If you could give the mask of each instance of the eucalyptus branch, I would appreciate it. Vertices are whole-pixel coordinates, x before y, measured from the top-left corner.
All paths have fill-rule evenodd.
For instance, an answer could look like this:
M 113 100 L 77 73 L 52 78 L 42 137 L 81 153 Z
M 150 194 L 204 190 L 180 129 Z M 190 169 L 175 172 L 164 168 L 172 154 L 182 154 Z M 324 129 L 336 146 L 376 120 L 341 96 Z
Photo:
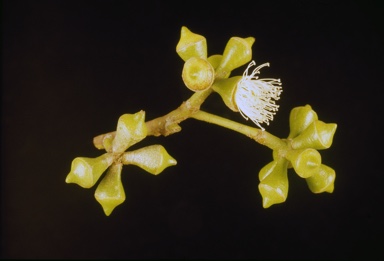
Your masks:
M 201 105 L 211 92 L 210 89 L 199 93 L 195 93 L 191 98 L 184 102 L 176 109 L 165 115 L 146 122 L 148 130 L 147 135 L 160 136 L 160 135 L 167 136 L 180 131 L 181 129 L 178 124 L 189 118 L 193 118 L 202 121 L 218 125 L 232 130 L 245 135 L 251 138 L 257 142 L 274 150 L 282 149 L 287 147 L 287 143 L 283 140 L 269 133 L 258 128 L 248 126 L 204 111 L 200 110 Z M 104 149 L 103 140 L 107 137 L 115 136 L 116 131 L 96 136 L 93 141 L 96 148 L 100 149 Z
M 105 150 L 105 153 L 96 158 L 78 157 L 72 161 L 71 170 L 66 179 L 66 183 L 75 183 L 84 188 L 91 188 L 102 177 L 95 192 L 95 198 L 101 205 L 106 215 L 110 215 L 114 208 L 125 201 L 125 194 L 121 179 L 123 165 L 136 165 L 150 174 L 157 175 L 167 168 L 176 165 L 177 161 L 168 153 L 162 145 L 156 144 L 133 150 L 127 149 L 149 136 L 167 136 L 181 131 L 180 123 L 190 118 L 223 127 L 242 134 L 273 150 L 271 161 L 261 168 L 259 175 L 260 182 L 258 187 L 263 201 L 263 207 L 267 208 L 274 204 L 285 202 L 288 194 L 288 169 L 293 168 L 297 175 L 304 179 L 313 193 L 334 192 L 335 170 L 322 163 L 321 156 L 318 150 L 327 149 L 331 146 L 337 125 L 333 123 L 325 123 L 319 120 L 316 112 L 308 105 L 292 108 L 289 118 L 290 133 L 287 138 L 279 138 L 269 133 L 261 126 L 272 121 L 279 107 L 276 103 L 280 98 L 282 91 L 280 79 L 267 78 L 259 79 L 258 75 L 263 67 L 268 67 L 270 63 L 265 63 L 248 72 L 256 64 L 252 59 L 252 48 L 255 38 L 251 37 L 244 38 L 238 37 L 230 38 L 222 55 L 218 54 L 208 57 L 206 38 L 192 32 L 187 27 L 182 27 L 180 40 L 176 47 L 176 52 L 185 61 L 181 76 L 186 87 L 194 93 L 178 107 L 165 115 L 146 121 L 145 112 L 141 110 L 133 114 L 120 115 L 115 131 L 99 135 L 92 139 L 96 148 Z M 218 93 L 229 110 L 240 113 L 245 119 L 249 119 L 258 127 L 253 127 L 213 114 L 200 110 L 201 106 L 212 92 Z M 249 63 L 242 76 L 230 76 L 232 70 Z

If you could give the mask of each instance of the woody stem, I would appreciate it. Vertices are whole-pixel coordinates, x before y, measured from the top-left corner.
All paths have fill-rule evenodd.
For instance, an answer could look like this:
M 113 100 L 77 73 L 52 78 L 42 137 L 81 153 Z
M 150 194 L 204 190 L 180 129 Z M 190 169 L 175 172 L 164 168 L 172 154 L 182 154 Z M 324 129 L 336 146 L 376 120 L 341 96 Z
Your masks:
M 146 122 L 148 132 L 147 133 L 148 136 L 161 136 L 159 135 L 167 136 L 175 133 L 181 130 L 179 123 L 189 118 L 194 114 L 200 110 L 200 106 L 213 91 L 211 88 L 204 91 L 194 93 L 188 100 L 182 103 L 179 107 L 165 115 Z M 93 142 L 95 147 L 99 149 L 104 149 L 104 139 L 113 137 L 116 132 L 115 131 L 103 134 L 94 137 Z

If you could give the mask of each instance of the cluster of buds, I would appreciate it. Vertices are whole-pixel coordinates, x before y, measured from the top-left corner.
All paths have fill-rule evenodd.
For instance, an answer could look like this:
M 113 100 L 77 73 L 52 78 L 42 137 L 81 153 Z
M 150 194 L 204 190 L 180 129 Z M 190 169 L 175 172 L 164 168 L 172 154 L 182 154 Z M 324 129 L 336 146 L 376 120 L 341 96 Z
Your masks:
M 140 111 L 134 114 L 124 114 L 119 118 L 116 131 L 114 134 L 105 135 L 99 149 L 105 149 L 107 153 L 95 158 L 79 157 L 75 158 L 72 162 L 70 173 L 66 177 L 66 183 L 74 183 L 84 188 L 91 188 L 96 184 L 104 172 L 106 173 L 98 185 L 95 192 L 95 198 L 101 205 L 106 215 L 109 216 L 116 207 L 124 202 L 126 198 L 123 186 L 121 180 L 121 174 L 123 165 L 135 165 L 154 175 L 161 173 L 164 169 L 177 163 L 176 160 L 169 155 L 163 146 L 159 145 L 153 145 L 131 151 L 126 151 L 128 148 L 144 139 L 147 135 L 147 126 L 145 122 L 145 111 Z
M 232 37 L 228 42 L 222 55 L 217 54 L 207 57 L 207 42 L 204 36 L 193 33 L 186 27 L 182 27 L 180 40 L 176 48 L 177 53 L 185 61 L 182 73 L 182 78 L 186 86 L 191 90 L 196 92 L 204 91 L 210 88 L 221 96 L 224 102 L 232 111 L 239 112 L 246 120 L 251 119 L 260 129 L 265 130 L 260 124 L 263 123 L 269 124 L 279 107 L 275 102 L 279 97 L 282 91 L 280 79 L 260 79 L 255 75 L 259 74 L 262 67 L 269 66 L 269 63 L 262 64 L 254 69 L 249 75 L 248 70 L 257 63 L 252 60 L 252 46 L 256 39 L 252 37 L 243 38 L 239 37 Z M 242 76 L 229 77 L 232 71 L 251 61 L 250 63 Z
M 207 55 L 207 40 L 202 36 L 194 33 L 184 26 L 181 30 L 181 36 L 176 48 L 176 53 L 185 61 L 182 72 L 182 78 L 187 88 L 196 93 L 194 97 L 206 97 L 213 92 L 219 94 L 225 105 L 233 111 L 238 112 L 247 120 L 249 119 L 261 129 L 249 128 L 261 135 L 269 135 L 261 125 L 272 120 L 279 107 L 276 102 L 280 97 L 282 90 L 280 79 L 269 78 L 259 79 L 258 75 L 263 67 L 269 66 L 269 62 L 257 66 L 252 60 L 252 46 L 255 41 L 253 37 L 244 38 L 238 37 L 230 38 L 224 50 L 223 54 Z M 96 158 L 78 157 L 72 161 L 71 169 L 66 178 L 66 183 L 74 183 L 84 188 L 91 188 L 97 184 L 94 196 L 102 207 L 105 214 L 109 216 L 116 207 L 124 202 L 126 198 L 121 178 L 123 165 L 134 165 L 156 176 L 166 168 L 177 164 L 176 160 L 170 156 L 163 146 L 157 144 L 130 151 L 127 150 L 151 134 L 154 135 L 153 126 L 159 126 L 164 123 L 145 123 L 145 111 L 140 111 L 134 114 L 123 114 L 118 121 L 116 131 L 101 136 L 94 145 L 99 149 L 104 149 L 105 153 Z M 319 151 L 330 147 L 337 127 L 334 123 L 325 123 L 319 120 L 317 115 L 310 105 L 293 108 L 290 114 L 290 132 L 287 138 L 279 143 L 279 148 L 274 147 L 273 160 L 262 168 L 259 173 L 259 190 L 263 198 L 263 207 L 267 208 L 274 204 L 285 202 L 288 194 L 288 169 L 292 167 L 298 176 L 305 179 L 312 193 L 333 192 L 335 177 L 335 171 L 322 163 Z M 178 122 L 166 119 L 164 122 L 165 127 L 171 134 L 179 130 Z M 242 76 L 231 77 L 232 70 L 249 63 Z M 188 116 L 182 115 L 183 120 L 191 116 L 192 111 Z M 174 117 L 173 113 L 166 116 Z M 252 66 L 256 67 L 250 72 Z
M 273 161 L 269 163 L 260 170 L 259 175 L 260 184 L 259 185 L 259 190 L 263 198 L 263 207 L 267 208 L 274 204 L 285 202 L 288 194 L 288 183 L 287 168 L 293 168 L 297 175 L 305 179 L 310 190 L 314 193 L 320 193 L 325 192 L 332 193 L 334 189 L 334 184 L 336 175 L 334 170 L 322 163 L 321 156 L 318 150 L 322 150 L 327 149 L 331 146 L 337 126 L 335 123 L 325 123 L 319 120 L 317 114 L 309 105 L 292 108 L 289 121 L 290 125 L 290 132 L 287 140 L 287 149 L 278 150 L 273 151 Z

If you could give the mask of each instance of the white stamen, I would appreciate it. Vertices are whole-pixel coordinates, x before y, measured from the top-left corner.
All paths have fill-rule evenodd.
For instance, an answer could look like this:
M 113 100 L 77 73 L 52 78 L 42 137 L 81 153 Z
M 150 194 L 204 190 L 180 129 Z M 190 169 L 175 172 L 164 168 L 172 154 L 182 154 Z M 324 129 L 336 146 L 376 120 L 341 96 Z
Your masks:
M 262 64 L 255 68 L 249 76 L 247 71 L 253 66 L 257 64 L 253 61 L 252 61 L 244 72 L 243 77 L 239 82 L 235 94 L 235 101 L 239 110 L 241 115 L 246 119 L 250 119 L 259 127 L 263 130 L 266 130 L 259 124 L 265 123 L 269 126 L 269 121 L 272 120 L 279 107 L 279 106 L 275 104 L 275 100 L 279 100 L 282 89 L 280 79 L 267 78 L 263 79 L 259 79 L 255 75 L 260 73 L 260 69 L 266 66 L 269 66 L 269 63 Z

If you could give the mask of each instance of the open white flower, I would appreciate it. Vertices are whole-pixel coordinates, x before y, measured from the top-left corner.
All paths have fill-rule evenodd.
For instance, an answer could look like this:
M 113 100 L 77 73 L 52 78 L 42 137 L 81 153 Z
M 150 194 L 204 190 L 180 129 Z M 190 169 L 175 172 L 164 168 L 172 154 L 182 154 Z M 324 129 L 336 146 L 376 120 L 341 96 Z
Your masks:
M 265 129 L 260 124 L 265 122 L 268 126 L 271 119 L 271 122 L 279 107 L 279 106 L 275 104 L 275 100 L 279 100 L 282 89 L 280 79 L 269 79 L 271 78 L 259 79 L 256 75 L 260 73 L 260 69 L 266 66 L 269 66 L 269 63 L 262 64 L 254 69 L 250 75 L 248 75 L 248 71 L 251 67 L 256 65 L 255 61 L 252 61 L 243 74 L 243 78 L 238 82 L 234 98 L 237 106 L 242 116 L 246 119 L 250 119 L 259 127 L 263 130 Z

